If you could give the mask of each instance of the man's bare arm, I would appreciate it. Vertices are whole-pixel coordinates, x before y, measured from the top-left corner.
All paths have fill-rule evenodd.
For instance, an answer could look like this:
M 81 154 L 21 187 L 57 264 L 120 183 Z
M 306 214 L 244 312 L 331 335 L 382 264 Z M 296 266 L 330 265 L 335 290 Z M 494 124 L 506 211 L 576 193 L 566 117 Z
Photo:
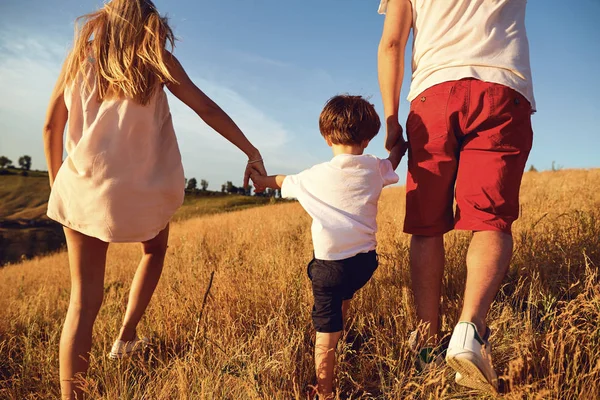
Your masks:
M 390 151 L 402 134 L 402 129 L 398 121 L 399 97 L 403 79 L 405 62 L 404 57 L 406 45 L 412 24 L 412 7 L 409 0 L 389 0 L 383 31 L 378 50 L 378 72 L 380 89 L 382 96 L 386 126 L 387 130 L 385 147 Z

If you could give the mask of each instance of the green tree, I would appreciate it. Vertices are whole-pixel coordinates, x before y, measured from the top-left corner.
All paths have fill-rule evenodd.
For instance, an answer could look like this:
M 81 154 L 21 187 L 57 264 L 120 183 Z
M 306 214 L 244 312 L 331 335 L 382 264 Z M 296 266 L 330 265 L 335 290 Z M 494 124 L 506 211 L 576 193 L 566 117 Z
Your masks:
M 9 167 L 12 165 L 12 161 L 8 158 L 5 156 L 0 156 L 0 168 L 4 168 Z
M 18 161 L 20 167 L 25 170 L 30 170 L 32 161 L 30 156 L 26 155 L 25 155 L 21 157 L 20 157 Z
M 194 178 L 192 178 L 188 181 L 186 190 L 196 190 L 197 188 L 197 180 Z
M 209 182 L 204 179 L 202 179 L 200 183 L 200 185 L 203 191 L 206 191 L 208 187 L 209 183 Z

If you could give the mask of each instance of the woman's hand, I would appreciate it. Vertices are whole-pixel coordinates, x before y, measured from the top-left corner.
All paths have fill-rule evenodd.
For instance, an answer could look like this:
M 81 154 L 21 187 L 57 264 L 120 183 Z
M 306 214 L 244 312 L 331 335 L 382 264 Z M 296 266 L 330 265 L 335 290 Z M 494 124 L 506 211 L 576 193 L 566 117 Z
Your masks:
M 243 187 L 247 189 L 251 175 L 255 175 L 266 176 L 267 174 L 262 158 L 259 153 L 258 157 L 250 159 L 247 164 L 244 175 Z M 260 193 L 265 190 L 265 187 L 258 185 L 254 181 L 255 187 L 255 191 Z

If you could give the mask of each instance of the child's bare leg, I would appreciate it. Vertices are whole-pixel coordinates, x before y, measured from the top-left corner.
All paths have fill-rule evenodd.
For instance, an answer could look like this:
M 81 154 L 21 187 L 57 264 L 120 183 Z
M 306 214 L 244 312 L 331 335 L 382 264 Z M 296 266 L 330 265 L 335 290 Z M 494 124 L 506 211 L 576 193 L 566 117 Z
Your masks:
M 341 331 L 330 333 L 316 332 L 315 350 L 315 367 L 317 378 L 317 391 L 320 399 L 334 399 L 333 388 L 333 380 L 335 361 L 335 356 L 337 343 L 341 335 Z
M 63 399 L 82 399 L 83 395 L 80 378 L 87 373 L 89 362 L 89 354 L 91 347 L 93 325 L 103 300 L 105 264 L 108 244 L 70 229 L 64 228 L 68 249 L 71 280 L 71 292 L 69 305 L 60 340 L 59 360 L 60 368 L 61 391 Z
M 135 339 L 136 335 L 136 328 L 144 313 L 150 301 L 161 276 L 166 253 L 169 233 L 169 225 L 163 230 L 156 237 L 142 244 L 143 255 L 132 282 L 126 311 L 118 339 L 125 341 L 131 341 Z

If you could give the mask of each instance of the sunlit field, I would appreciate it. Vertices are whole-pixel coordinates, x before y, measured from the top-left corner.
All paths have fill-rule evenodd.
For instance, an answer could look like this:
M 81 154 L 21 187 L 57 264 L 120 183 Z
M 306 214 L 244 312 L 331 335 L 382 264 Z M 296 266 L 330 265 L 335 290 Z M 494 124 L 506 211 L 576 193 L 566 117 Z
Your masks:
M 139 327 L 139 335 L 150 337 L 153 344 L 144 354 L 124 361 L 109 360 L 108 354 L 125 310 L 129 284 L 141 253 L 137 245 L 114 245 L 109 250 L 104 302 L 95 327 L 91 366 L 86 389 L 91 399 L 304 399 L 307 386 L 315 381 L 312 354 L 314 335 L 310 319 L 311 295 L 306 266 L 311 257 L 310 220 L 298 203 L 286 203 L 174 222 L 164 274 L 148 310 Z M 507 399 L 600 399 L 600 197 L 600 170 L 526 173 L 522 190 L 522 216 L 514 226 L 515 252 L 508 277 L 490 312 L 493 357 Z M 404 209 L 404 188 L 390 188 L 383 192 L 379 213 L 379 242 L 380 266 L 371 282 L 355 296 L 346 333 L 338 346 L 337 384 L 339 399 L 435 399 L 484 398 L 479 394 L 455 385 L 452 370 L 443 366 L 424 375 L 415 373 L 407 339 L 416 322 L 409 285 L 408 258 L 409 236 L 401 232 Z M 0 399 L 53 399 L 58 397 L 58 342 L 69 299 L 69 276 L 66 252 L 0 268 Z M 464 259 L 471 233 L 459 232 L 446 235 L 447 264 L 442 301 L 442 330 L 450 332 L 458 317 L 465 277 Z

